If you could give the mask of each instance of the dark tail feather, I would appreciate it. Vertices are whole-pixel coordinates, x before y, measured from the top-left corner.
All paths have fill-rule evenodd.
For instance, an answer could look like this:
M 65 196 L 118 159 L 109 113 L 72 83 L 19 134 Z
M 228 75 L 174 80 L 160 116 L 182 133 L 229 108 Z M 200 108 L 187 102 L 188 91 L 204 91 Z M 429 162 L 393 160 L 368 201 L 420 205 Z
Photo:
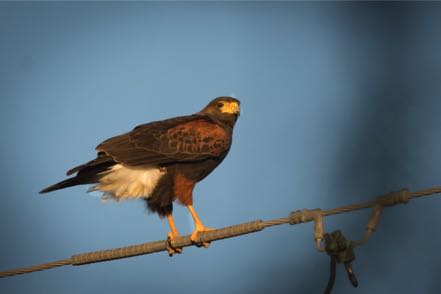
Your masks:
M 95 183 L 96 179 L 94 178 L 77 176 L 76 177 L 70 178 L 57 183 L 48 187 L 44 189 L 39 192 L 41 194 L 46 193 L 65 188 L 77 185 L 88 184 Z
M 57 190 L 77 185 L 92 184 L 98 182 L 100 177 L 99 174 L 107 170 L 117 163 L 110 157 L 103 153 L 98 153 L 98 157 L 95 159 L 72 169 L 67 172 L 67 176 L 77 172 L 76 176 L 62 181 L 46 188 L 40 191 L 39 193 L 46 193 Z

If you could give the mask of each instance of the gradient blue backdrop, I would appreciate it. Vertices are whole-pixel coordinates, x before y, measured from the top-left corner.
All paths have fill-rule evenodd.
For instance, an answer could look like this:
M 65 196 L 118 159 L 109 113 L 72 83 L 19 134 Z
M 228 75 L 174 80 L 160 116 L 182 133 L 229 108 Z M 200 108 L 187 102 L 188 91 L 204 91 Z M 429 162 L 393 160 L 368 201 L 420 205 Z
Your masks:
M 143 201 L 102 204 L 97 194 L 87 195 L 85 185 L 42 196 L 36 194 L 40 189 L 63 178 L 66 170 L 95 156 L 94 147 L 104 139 L 129 130 L 141 123 L 196 112 L 217 95 L 232 95 L 242 100 L 242 114 L 235 130 L 233 148 L 223 164 L 195 189 L 196 208 L 207 226 L 220 227 L 256 219 L 269 219 L 288 215 L 290 211 L 305 208 L 329 208 L 365 200 L 389 191 L 407 187 L 414 190 L 441 184 L 440 150 L 441 68 L 441 7 L 439 3 L 412 4 L 227 2 L 221 3 L 179 2 L 158 3 L 25 3 L 1 2 L 0 7 L 0 181 L 1 185 L 0 222 L 1 244 L 0 269 L 29 265 L 68 257 L 76 253 L 163 239 L 168 231 L 166 222 L 146 213 Z M 66 267 L 0 280 L 1 293 L 271 293 L 321 293 L 327 283 L 329 259 L 316 251 L 313 244 L 312 224 L 271 228 L 260 233 L 212 243 L 211 249 L 187 248 L 182 255 L 170 258 L 164 253 L 78 267 Z M 439 293 L 441 198 L 416 200 L 409 205 L 387 209 L 375 234 L 367 245 L 358 249 L 354 268 L 360 280 L 360 289 L 352 290 L 343 270 L 339 269 L 334 293 Z M 326 231 L 341 229 L 352 239 L 361 237 L 370 211 L 325 218 Z M 191 233 L 192 223 L 184 207 L 178 207 L 174 210 L 181 233 Z

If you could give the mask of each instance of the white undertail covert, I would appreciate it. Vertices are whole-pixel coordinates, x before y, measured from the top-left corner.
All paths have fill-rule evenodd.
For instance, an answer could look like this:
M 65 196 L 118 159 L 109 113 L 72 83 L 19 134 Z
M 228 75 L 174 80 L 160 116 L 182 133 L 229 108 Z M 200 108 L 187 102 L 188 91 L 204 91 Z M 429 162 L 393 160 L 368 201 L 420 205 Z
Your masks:
M 110 169 L 100 174 L 101 177 L 98 184 L 92 187 L 89 191 L 100 191 L 104 192 L 102 199 L 105 200 L 112 199 L 117 201 L 141 198 L 149 198 L 160 179 L 160 178 L 166 174 L 166 170 L 157 167 L 141 168 L 132 168 L 126 167 L 120 164 L 116 164 Z

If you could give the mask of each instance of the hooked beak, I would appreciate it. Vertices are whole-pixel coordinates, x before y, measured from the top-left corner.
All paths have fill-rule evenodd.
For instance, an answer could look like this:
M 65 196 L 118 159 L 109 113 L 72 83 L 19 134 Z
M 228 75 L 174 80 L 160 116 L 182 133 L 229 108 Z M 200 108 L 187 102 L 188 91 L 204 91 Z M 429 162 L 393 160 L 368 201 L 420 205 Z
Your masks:
M 236 102 L 231 102 L 223 106 L 222 112 L 229 113 L 235 115 L 236 117 L 240 116 L 240 105 Z

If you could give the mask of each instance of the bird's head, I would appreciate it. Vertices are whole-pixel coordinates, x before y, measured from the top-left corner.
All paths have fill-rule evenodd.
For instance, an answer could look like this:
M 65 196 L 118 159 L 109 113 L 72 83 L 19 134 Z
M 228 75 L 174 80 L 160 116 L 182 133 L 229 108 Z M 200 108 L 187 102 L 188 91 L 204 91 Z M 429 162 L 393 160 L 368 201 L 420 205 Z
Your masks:
M 233 127 L 238 118 L 240 114 L 240 101 L 234 98 L 226 96 L 222 96 L 214 99 L 203 109 L 202 109 L 201 113 L 208 115 L 214 119 Z

